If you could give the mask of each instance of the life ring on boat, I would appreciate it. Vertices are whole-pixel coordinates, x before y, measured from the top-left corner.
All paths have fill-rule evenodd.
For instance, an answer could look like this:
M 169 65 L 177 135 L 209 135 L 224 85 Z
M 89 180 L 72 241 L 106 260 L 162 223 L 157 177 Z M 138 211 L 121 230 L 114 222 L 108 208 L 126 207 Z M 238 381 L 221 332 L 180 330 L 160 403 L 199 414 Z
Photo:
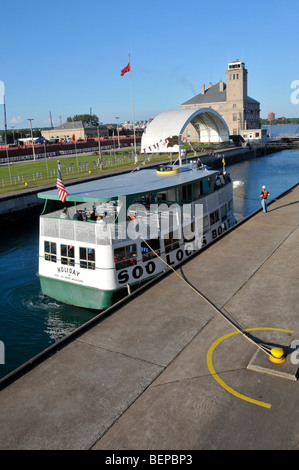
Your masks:
M 179 167 L 178 169 L 169 169 L 165 170 L 167 169 L 161 170 L 163 169 L 156 170 L 156 173 L 162 175 L 166 175 L 175 174 L 180 172 L 180 171 Z

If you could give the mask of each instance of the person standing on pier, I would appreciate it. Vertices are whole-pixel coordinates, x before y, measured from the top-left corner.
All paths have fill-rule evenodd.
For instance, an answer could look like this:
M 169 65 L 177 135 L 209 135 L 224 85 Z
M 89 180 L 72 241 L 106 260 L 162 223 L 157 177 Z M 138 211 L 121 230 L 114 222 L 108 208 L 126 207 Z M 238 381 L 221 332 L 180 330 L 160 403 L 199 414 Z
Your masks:
M 261 198 L 261 202 L 263 210 L 264 213 L 268 212 L 267 205 L 267 197 L 271 194 L 266 190 L 265 186 L 262 186 Z

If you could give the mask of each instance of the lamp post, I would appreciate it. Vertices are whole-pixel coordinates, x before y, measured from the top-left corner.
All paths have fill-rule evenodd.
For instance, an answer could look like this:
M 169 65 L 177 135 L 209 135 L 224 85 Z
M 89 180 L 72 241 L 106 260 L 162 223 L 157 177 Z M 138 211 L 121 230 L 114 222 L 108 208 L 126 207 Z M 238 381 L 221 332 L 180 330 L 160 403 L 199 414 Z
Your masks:
M 117 128 L 118 142 L 118 148 L 120 148 L 120 144 L 119 133 L 118 121 L 119 117 L 116 117 L 117 123 Z
M 98 141 L 99 153 L 99 157 L 98 161 L 100 165 L 100 168 L 103 169 L 103 164 L 101 152 L 100 135 L 100 124 L 101 124 L 99 121 L 97 129 Z
M 31 136 L 32 142 L 33 156 L 34 160 L 36 160 L 35 151 L 33 136 L 32 125 L 32 120 L 34 119 L 30 118 L 28 119 L 26 119 L 30 121 Z
M 7 127 L 6 112 L 5 95 L 3 95 L 4 114 L 4 118 L 5 132 L 5 144 L 7 160 L 8 167 L 10 180 L 10 184 L 12 184 L 11 172 L 10 168 L 9 157 L 8 150 L 7 133 Z

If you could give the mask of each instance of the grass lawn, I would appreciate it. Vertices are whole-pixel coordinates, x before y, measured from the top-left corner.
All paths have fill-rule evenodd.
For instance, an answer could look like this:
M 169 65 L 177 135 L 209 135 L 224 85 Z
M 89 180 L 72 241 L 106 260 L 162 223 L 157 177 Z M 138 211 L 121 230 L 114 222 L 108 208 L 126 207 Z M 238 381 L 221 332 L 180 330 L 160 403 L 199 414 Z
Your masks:
M 70 180 L 92 175 L 100 175 L 107 172 L 130 168 L 134 169 L 140 165 L 142 168 L 150 163 L 165 161 L 171 161 L 171 157 L 167 154 L 163 155 L 146 155 L 138 156 L 138 163 L 134 163 L 134 156 L 132 151 L 124 151 L 107 154 L 102 154 L 103 166 L 102 170 L 98 161 L 98 155 L 91 155 L 81 154 L 64 157 L 65 156 L 41 158 L 37 160 L 24 163 L 16 163 L 4 164 L 0 166 L 0 194 L 3 194 L 22 189 L 29 190 L 35 187 L 44 186 L 50 184 L 56 184 L 58 164 L 58 160 L 60 161 L 62 178 L 65 183 Z M 178 156 L 172 156 L 173 161 Z
M 87 176 L 98 175 L 105 173 L 113 172 L 118 170 L 133 169 L 137 167 L 144 168 L 149 164 L 163 162 L 174 162 L 178 155 L 176 154 L 170 155 L 166 153 L 163 155 L 158 155 L 138 154 L 138 163 L 135 163 L 133 149 L 125 150 L 111 150 L 102 152 L 103 169 L 100 167 L 98 155 L 88 155 L 84 153 L 75 155 L 66 156 L 62 155 L 53 157 L 42 157 L 34 161 L 18 163 L 0 164 L 0 194 L 8 194 L 13 191 L 31 189 L 48 185 L 56 185 L 58 164 L 58 160 L 60 161 L 62 178 L 66 185 L 68 180 L 73 180 Z M 197 154 L 198 155 L 205 151 L 221 149 L 221 144 L 200 144 L 202 147 Z M 193 156 L 194 148 L 186 144 L 181 147 L 192 153 L 187 156 Z

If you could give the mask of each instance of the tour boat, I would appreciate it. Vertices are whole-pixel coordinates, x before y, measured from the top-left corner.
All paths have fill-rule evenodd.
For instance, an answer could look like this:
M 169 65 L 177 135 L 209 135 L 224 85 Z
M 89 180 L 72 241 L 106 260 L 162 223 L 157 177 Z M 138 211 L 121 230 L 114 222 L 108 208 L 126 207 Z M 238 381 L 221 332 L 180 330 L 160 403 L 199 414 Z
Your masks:
M 232 183 L 227 173 L 208 169 L 202 165 L 194 163 L 182 165 L 182 163 L 162 166 L 157 169 L 146 168 L 76 184 L 67 187 L 68 197 L 62 203 L 57 190 L 39 192 L 38 197 L 46 200 L 40 219 L 39 260 L 38 274 L 43 294 L 62 302 L 89 309 L 104 310 L 138 286 L 187 258 L 193 253 L 209 243 L 234 224 Z M 83 220 L 74 219 L 74 214 L 83 214 Z M 101 215 L 102 220 L 93 220 Z

